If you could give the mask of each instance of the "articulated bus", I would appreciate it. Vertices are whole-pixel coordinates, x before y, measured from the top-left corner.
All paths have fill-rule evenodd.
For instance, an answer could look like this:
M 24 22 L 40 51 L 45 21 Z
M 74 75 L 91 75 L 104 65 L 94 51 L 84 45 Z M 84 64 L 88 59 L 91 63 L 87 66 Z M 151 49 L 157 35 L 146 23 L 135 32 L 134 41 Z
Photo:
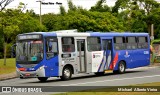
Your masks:
M 91 32 L 82 32 L 80 33 L 73 30 L 62 30 L 64 31 L 52 32 L 36 32 L 21 34 L 17 35 L 16 48 L 16 68 L 17 74 L 20 78 L 27 77 L 35 77 L 42 81 L 46 81 L 50 77 L 59 77 L 63 80 L 67 80 L 71 79 L 72 75 L 80 74 L 85 73 L 87 74 L 94 73 L 97 75 L 102 75 L 108 72 L 113 72 L 124 73 L 126 69 L 139 67 L 146 66 L 150 64 L 150 39 L 148 33 L 117 33 L 113 32 L 109 33 Z

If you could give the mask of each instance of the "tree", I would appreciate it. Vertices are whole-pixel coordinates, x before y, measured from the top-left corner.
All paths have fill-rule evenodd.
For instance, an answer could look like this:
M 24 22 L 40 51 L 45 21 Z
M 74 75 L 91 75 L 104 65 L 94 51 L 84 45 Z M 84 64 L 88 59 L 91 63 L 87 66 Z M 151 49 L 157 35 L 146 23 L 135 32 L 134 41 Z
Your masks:
M 154 19 L 152 14 L 151 16 L 152 10 L 153 10 L 157 9 L 160 5 L 159 3 L 158 3 L 154 0 L 117 0 L 114 7 L 113 7 L 112 11 L 113 13 L 117 13 L 119 17 L 120 14 L 121 16 L 122 17 L 118 19 L 123 19 L 123 20 L 124 24 L 126 25 L 128 30 L 131 31 L 138 31 L 136 32 L 147 31 L 149 34 L 151 31 L 151 24 L 155 23 L 154 22 Z M 124 16 L 122 16 L 121 12 L 122 14 L 123 12 Z M 124 19 L 122 18 L 124 17 L 127 19 Z
M 38 31 L 47 31 L 44 25 L 40 25 L 39 22 L 39 20 L 35 18 L 31 17 L 29 12 L 23 13 L 21 9 L 8 9 L 6 10 L 2 12 L 1 11 L 0 17 L 4 16 L 3 17 L 2 19 L 1 17 L 1 25 L 2 29 L 1 31 L 3 35 L 4 43 L 4 65 L 6 65 L 6 61 L 5 58 L 6 60 L 7 51 L 6 47 L 9 43 L 14 42 L 15 42 L 16 36 L 20 33 L 24 33 Z
M 3 36 L 3 42 L 4 40 L 3 44 L 4 48 L 3 46 L 4 52 L 4 65 L 6 65 L 6 56 L 7 48 L 6 50 L 7 42 L 8 42 L 10 37 L 14 34 L 15 30 L 17 30 L 17 26 L 13 24 L 9 23 L 13 20 L 9 17 L 8 18 L 8 14 L 9 13 L 10 15 L 10 11 L 6 11 L 9 12 L 7 13 L 6 15 L 5 12 L 1 12 L 1 17 L 4 17 L 1 19 L 1 23 L 2 27 L 1 25 L 2 29 L 1 31 Z
M 57 24 L 59 20 L 58 21 L 59 17 L 59 16 L 52 13 L 50 13 L 42 15 L 42 19 L 43 17 L 42 22 L 44 26 L 45 24 L 45 26 L 49 32 L 50 31 L 56 30 L 57 26 L 55 26 L 56 22 Z
M 24 2 L 19 2 L 18 9 L 19 9 L 23 12 L 26 8 L 27 4 L 22 3 Z
M 0 11 L 4 10 L 7 5 L 8 5 L 13 1 L 15 0 L 1 0 L 0 3 Z
M 154 19 L 152 15 L 151 15 L 153 10 L 154 10 L 160 7 L 160 6 L 159 2 L 158 4 L 157 1 L 153 0 L 137 0 L 137 3 L 140 4 L 138 5 L 142 7 L 138 7 L 142 10 L 145 11 L 145 15 L 144 13 L 145 17 L 144 21 L 146 22 L 147 26 L 148 33 L 151 33 L 151 24 L 155 23 L 154 22 L 154 20 L 152 19 Z
M 115 3 L 115 4 L 112 9 L 112 13 L 118 13 L 119 10 L 122 10 L 123 12 L 123 9 L 126 9 L 127 5 L 130 0 L 117 0 Z
M 76 11 L 77 8 L 76 7 L 72 2 L 72 0 L 70 0 L 68 1 L 68 5 L 69 9 L 68 12 L 71 11 Z
M 160 8 L 157 8 L 153 10 L 152 11 L 149 16 L 150 17 L 152 18 L 152 21 L 154 25 L 154 37 L 156 38 L 160 38 L 160 20 L 159 22 L 160 16 Z
M 3 52 L 2 54 L 3 50 L 3 31 L 2 33 L 3 28 L 2 23 L 0 23 L 0 58 L 4 57 L 3 56 Z M 2 21 L 2 16 L 1 18 L 2 12 L 0 12 L 0 22 L 3 22 Z
M 8 5 L 14 0 L 1 0 L 0 3 L 0 11 L 3 11 L 7 5 Z M 6 65 L 6 46 L 5 41 L 3 47 L 4 45 L 4 65 Z M 0 16 L 2 23 L 3 21 L 3 15 Z M 3 22 L 2 24 L 1 27 L 2 25 L 2 30 L 0 31 L 3 31 Z M 4 34 L 3 32 L 2 35 Z M 4 37 L 4 36 L 3 35 L 3 37 Z
M 61 15 L 65 15 L 66 14 L 66 10 L 65 9 L 61 4 L 60 9 L 60 13 Z
M 111 12 L 111 8 L 107 5 L 103 5 L 105 2 L 105 0 L 99 0 L 96 4 L 96 5 L 91 7 L 90 11 L 94 11 L 103 12 Z

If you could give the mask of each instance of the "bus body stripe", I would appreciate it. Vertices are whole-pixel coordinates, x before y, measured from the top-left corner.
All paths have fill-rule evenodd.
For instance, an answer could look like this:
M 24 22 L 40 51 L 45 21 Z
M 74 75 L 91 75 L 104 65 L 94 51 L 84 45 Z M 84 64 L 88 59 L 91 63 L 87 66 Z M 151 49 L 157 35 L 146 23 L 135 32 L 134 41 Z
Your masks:
M 106 51 L 107 53 L 106 53 L 106 61 L 104 66 L 104 70 L 109 68 L 109 67 L 108 68 L 105 68 L 106 67 L 106 65 L 109 65 L 111 62 L 108 63 L 108 57 L 109 57 L 109 55 L 111 55 L 111 51 Z M 108 63 L 108 64 L 107 63 Z
M 107 62 L 108 64 L 107 60 L 108 62 L 108 58 L 111 53 L 111 51 L 104 51 L 103 56 L 103 58 L 100 65 L 98 69 L 98 72 L 105 70 L 106 69 L 110 69 L 108 68 L 110 67 L 106 68 L 106 65 L 108 65 Z M 110 61 L 109 63 L 111 63 Z M 102 70 L 100 69 L 104 69 Z M 104 67 L 102 67 L 102 66 L 103 66 Z
M 110 65 L 110 69 L 113 70 L 116 65 L 116 64 L 118 61 L 118 52 L 116 52 L 116 54 L 111 64 Z
M 102 60 L 98 69 L 98 72 L 100 72 L 101 67 L 103 63 L 106 63 L 103 61 L 106 61 L 104 55 L 105 57 L 105 51 L 103 51 L 103 56 Z

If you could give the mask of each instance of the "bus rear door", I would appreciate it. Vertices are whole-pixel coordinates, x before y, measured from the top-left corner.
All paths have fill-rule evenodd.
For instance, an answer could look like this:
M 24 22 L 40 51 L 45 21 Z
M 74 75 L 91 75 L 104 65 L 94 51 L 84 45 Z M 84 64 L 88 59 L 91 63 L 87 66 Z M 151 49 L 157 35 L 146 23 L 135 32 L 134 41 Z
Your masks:
M 113 52 L 112 43 L 112 39 L 102 39 L 102 48 L 104 52 L 104 54 L 102 55 L 104 55 L 102 64 L 104 65 L 103 68 L 104 66 L 104 70 L 109 70 L 110 68 L 109 67 L 111 63 L 112 59 Z

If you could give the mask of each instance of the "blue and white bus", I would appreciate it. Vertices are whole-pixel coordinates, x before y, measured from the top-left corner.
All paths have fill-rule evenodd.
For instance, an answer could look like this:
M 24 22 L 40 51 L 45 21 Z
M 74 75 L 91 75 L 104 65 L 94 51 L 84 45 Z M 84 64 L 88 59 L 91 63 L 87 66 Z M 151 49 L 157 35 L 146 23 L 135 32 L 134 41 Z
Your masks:
M 94 73 L 97 75 L 101 75 L 108 72 L 115 72 L 124 73 L 126 69 L 139 67 L 146 66 L 150 64 L 150 41 L 148 33 L 104 33 L 96 32 L 86 33 L 82 32 L 80 33 L 73 30 L 61 30 L 63 31 L 43 32 L 36 32 L 21 34 L 17 35 L 16 48 L 16 69 L 17 73 L 20 78 L 25 77 L 35 77 L 42 81 L 46 81 L 50 77 L 59 77 L 64 80 L 69 80 L 73 74 L 85 73 L 89 74 L 90 73 Z

